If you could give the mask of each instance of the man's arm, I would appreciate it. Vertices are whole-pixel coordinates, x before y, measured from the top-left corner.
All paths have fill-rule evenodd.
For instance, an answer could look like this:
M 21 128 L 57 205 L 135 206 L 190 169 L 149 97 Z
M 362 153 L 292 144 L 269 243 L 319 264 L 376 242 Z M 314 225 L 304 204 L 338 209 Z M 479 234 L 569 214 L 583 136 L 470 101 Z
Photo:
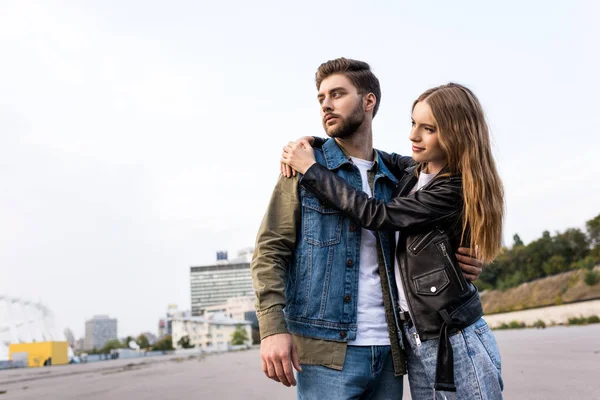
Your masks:
M 285 295 L 284 290 L 287 273 L 296 245 L 297 224 L 300 219 L 301 206 L 298 195 L 298 186 L 297 179 L 288 179 L 280 176 L 271 197 L 270 202 L 258 233 L 251 268 L 253 283 L 257 299 L 256 308 L 259 325 L 261 341 L 261 358 L 264 372 L 270 378 L 282 383 L 287 386 L 296 384 L 292 368 L 292 362 L 296 369 L 300 369 L 296 350 L 286 326 L 283 311 L 285 304 Z

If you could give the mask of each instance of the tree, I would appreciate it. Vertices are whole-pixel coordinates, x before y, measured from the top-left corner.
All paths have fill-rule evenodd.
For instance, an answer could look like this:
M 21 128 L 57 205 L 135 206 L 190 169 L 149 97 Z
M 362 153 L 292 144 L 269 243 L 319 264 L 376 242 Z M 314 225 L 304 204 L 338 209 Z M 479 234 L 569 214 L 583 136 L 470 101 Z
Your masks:
M 248 341 L 249 340 L 246 329 L 241 325 L 238 325 L 232 335 L 232 339 L 231 344 L 234 345 L 241 345 Z
M 588 234 L 589 239 L 592 244 L 597 247 L 600 247 L 600 214 L 592 219 L 586 222 L 586 226 Z
M 152 350 L 157 351 L 165 351 L 174 350 L 172 343 L 172 335 L 168 335 L 156 342 L 154 346 L 153 345 Z
M 190 343 L 190 339 L 188 335 L 181 337 L 177 343 L 179 346 L 185 349 L 194 348 L 195 346 Z
M 136 340 L 136 342 L 141 349 L 146 349 L 151 346 L 150 345 L 148 338 L 144 334 L 140 334 Z
M 565 259 L 567 264 L 570 265 L 586 257 L 589 253 L 589 241 L 585 234 L 580 229 L 572 228 L 567 230 L 563 233 L 557 233 L 554 239 L 553 255 L 562 255 Z
M 124 346 L 125 348 L 129 348 L 129 343 L 135 339 L 131 336 L 127 336 L 124 340 Z
M 111 352 L 111 350 L 116 349 L 123 348 L 123 344 L 117 339 L 115 339 L 107 341 L 100 351 L 100 353 L 102 353 L 107 354 Z
M 524 244 L 519 235 L 517 234 L 516 233 L 513 237 L 513 247 L 523 246 Z
M 557 274 L 566 271 L 568 267 L 568 264 L 564 256 L 559 255 L 553 255 L 548 261 L 543 264 L 543 269 L 547 276 Z

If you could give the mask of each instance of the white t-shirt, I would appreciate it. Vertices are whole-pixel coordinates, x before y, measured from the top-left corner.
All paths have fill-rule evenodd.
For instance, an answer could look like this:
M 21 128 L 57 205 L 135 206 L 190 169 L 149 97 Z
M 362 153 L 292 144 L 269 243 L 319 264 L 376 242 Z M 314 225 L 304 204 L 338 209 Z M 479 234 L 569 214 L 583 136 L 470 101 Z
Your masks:
M 409 311 L 408 306 L 402 280 L 400 274 L 399 270 L 400 266 L 397 257 L 395 257 L 395 276 L 398 292 L 400 309 L 403 311 Z M 409 194 L 411 194 L 419 190 L 430 182 L 437 174 L 427 174 L 421 172 L 419 175 L 417 184 L 413 188 Z M 398 243 L 399 236 L 399 232 L 396 232 L 396 243 Z
M 361 228 L 360 260 L 357 311 L 357 335 L 355 340 L 347 342 L 350 345 L 361 346 L 384 345 L 390 345 L 382 292 L 381 283 L 378 267 L 378 257 L 376 232 Z M 363 191 L 372 197 L 371 189 L 369 185 L 368 172 L 373 166 L 374 162 L 351 157 L 352 162 L 358 167 L 361 175 Z

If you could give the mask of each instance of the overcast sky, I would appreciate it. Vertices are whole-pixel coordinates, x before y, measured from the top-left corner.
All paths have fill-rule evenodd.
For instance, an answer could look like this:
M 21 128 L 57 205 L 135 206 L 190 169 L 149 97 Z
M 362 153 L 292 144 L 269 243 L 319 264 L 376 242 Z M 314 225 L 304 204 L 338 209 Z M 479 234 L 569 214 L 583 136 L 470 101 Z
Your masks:
M 427 88 L 455 80 L 474 90 L 485 108 L 495 143 L 494 150 L 506 188 L 507 213 L 504 238 L 509 245 L 515 232 L 527 243 L 543 233 L 579 226 L 600 213 L 598 92 L 600 87 L 598 4 L 593 1 L 508 1 L 485 4 L 479 1 L 372 1 L 314 1 L 292 2 L 272 1 L 37 1 L 1 1 L 0 7 L 0 293 L 43 302 L 54 312 L 58 325 L 83 336 L 85 320 L 99 313 L 119 318 L 119 336 L 157 330 L 157 322 L 171 302 L 190 309 L 189 266 L 213 263 L 217 250 L 229 250 L 230 256 L 252 244 L 277 176 L 281 148 L 288 141 L 304 135 L 323 135 L 313 76 L 320 62 L 342 56 L 368 61 L 382 84 L 381 108 L 374 122 L 375 147 L 409 155 L 410 105 Z

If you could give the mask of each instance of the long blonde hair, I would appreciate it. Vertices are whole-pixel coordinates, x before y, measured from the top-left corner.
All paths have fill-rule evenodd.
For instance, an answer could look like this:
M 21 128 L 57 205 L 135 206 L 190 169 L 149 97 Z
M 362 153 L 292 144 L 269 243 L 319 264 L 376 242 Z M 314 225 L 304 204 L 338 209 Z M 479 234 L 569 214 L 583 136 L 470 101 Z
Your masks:
M 492 155 L 489 131 L 481 105 L 477 97 L 467 88 L 454 82 L 425 91 L 413 104 L 413 109 L 418 102 L 427 102 L 438 125 L 438 140 L 446 155 L 449 174 L 462 175 L 463 195 L 464 200 L 463 211 L 462 242 L 466 240 L 470 248 L 477 250 L 477 258 L 487 263 L 492 261 L 500 251 L 504 210 L 504 190 Z

